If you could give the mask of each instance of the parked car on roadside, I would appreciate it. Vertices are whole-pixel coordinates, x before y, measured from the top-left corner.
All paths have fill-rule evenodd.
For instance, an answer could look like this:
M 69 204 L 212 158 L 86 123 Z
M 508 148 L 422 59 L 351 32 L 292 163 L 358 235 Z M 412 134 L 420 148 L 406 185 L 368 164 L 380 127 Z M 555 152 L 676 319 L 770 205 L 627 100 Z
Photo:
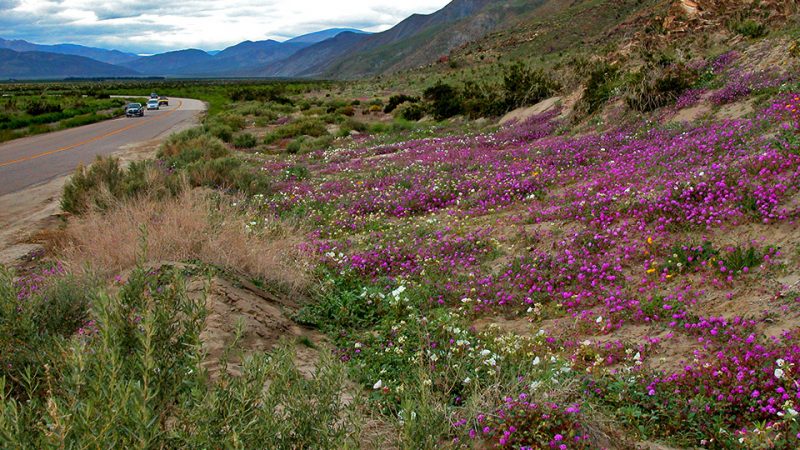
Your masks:
M 147 102 L 147 109 L 150 110 L 156 110 L 160 109 L 159 100 L 157 99 L 152 99 Z
M 141 103 L 130 103 L 126 106 L 125 113 L 127 117 L 132 117 L 136 116 L 140 117 L 144 116 L 144 109 Z

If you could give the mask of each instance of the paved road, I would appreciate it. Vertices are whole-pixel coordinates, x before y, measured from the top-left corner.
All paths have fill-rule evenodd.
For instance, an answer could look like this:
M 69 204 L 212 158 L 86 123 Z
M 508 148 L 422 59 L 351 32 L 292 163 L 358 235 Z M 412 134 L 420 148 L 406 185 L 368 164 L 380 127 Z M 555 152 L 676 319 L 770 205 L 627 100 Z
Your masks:
M 107 155 L 115 153 L 125 146 L 158 138 L 179 129 L 184 128 L 196 123 L 199 113 L 206 108 L 202 102 L 190 99 L 170 98 L 170 105 L 157 111 L 147 111 L 144 117 L 116 119 L 76 128 L 14 140 L 0 145 L 0 196 L 27 188 L 73 172 L 79 164 L 89 164 L 94 160 L 96 155 Z

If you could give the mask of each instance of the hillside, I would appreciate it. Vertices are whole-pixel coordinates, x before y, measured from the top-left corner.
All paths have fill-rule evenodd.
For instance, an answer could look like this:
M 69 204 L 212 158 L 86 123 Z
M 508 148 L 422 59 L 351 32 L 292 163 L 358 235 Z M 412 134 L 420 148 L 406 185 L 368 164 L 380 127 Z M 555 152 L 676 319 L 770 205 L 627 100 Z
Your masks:
M 452 30 L 444 25 L 451 25 L 461 20 L 475 17 L 494 2 L 487 0 L 455 0 L 437 12 L 427 15 L 414 14 L 387 31 L 370 35 L 339 35 L 338 39 L 322 42 L 281 62 L 279 66 L 265 71 L 267 75 L 344 78 L 381 73 L 390 69 L 393 65 L 415 60 L 415 56 L 427 60 L 436 59 L 435 53 L 431 54 L 431 48 L 420 48 L 422 40 L 436 48 L 442 44 L 449 50 L 448 45 L 454 43 Z M 463 43 L 469 36 L 455 37 L 455 42 Z M 429 43 L 433 36 L 439 45 Z M 418 55 L 426 53 L 424 57 Z
M 368 36 L 354 36 L 340 35 L 338 39 L 330 40 L 312 46 L 265 70 L 264 76 L 293 76 L 348 79 L 399 72 L 433 63 L 441 59 L 448 59 L 451 52 L 459 52 L 466 47 L 480 47 L 483 53 L 496 43 L 505 46 L 497 52 L 511 54 L 515 42 L 529 42 L 536 38 L 541 42 L 549 38 L 549 44 L 543 43 L 535 51 L 550 53 L 573 46 L 580 41 L 599 40 L 611 29 L 645 9 L 663 1 L 637 1 L 614 2 L 591 0 L 579 0 L 568 2 L 541 0 L 509 1 L 477 1 L 456 0 L 437 12 L 427 15 L 413 15 L 387 31 Z
M 515 1 L 509 2 L 455 0 L 441 10 L 429 15 L 414 15 L 387 31 L 373 36 L 354 47 L 346 57 L 331 62 L 325 71 L 326 75 L 341 78 L 355 78 L 411 68 L 432 62 L 448 54 L 451 50 L 480 38 L 490 31 L 508 26 L 522 16 L 534 13 L 548 2 L 544 0 Z
M 86 57 L 40 52 L 18 52 L 6 49 L 0 49 L 0 79 L 57 79 L 70 77 L 89 78 L 116 77 L 132 77 L 141 75 L 138 71 L 100 62 Z
M 92 59 L 109 64 L 122 64 L 136 59 L 140 56 L 130 53 L 125 53 L 115 50 L 108 50 L 99 48 L 95 48 L 72 44 L 65 44 L 47 45 L 35 44 L 22 40 L 7 40 L 0 38 L 0 48 L 3 48 L 20 52 L 26 52 L 33 51 L 51 53 L 80 56 Z

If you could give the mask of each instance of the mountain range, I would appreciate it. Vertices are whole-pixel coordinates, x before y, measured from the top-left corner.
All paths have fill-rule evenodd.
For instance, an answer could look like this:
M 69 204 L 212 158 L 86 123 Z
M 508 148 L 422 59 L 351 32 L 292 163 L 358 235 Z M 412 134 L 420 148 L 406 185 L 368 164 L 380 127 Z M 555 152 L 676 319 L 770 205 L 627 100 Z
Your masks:
M 372 34 L 353 29 L 335 28 L 305 35 L 283 42 L 271 40 L 243 42 L 212 54 L 201 50 L 188 49 L 141 57 L 120 52 L 65 44 L 45 46 L 19 41 L 0 40 L 0 47 L 22 53 L 15 55 L 4 53 L 0 58 L 0 78 L 20 78 L 20 65 L 30 50 L 94 58 L 99 62 L 113 64 L 125 73 L 144 76 L 191 77 L 260 77 L 348 79 L 400 71 L 432 63 L 453 51 L 499 30 L 512 30 L 522 22 L 597 3 L 593 0 L 454 0 L 438 11 L 428 15 L 414 14 L 388 30 Z M 100 71 L 99 67 L 82 60 L 75 60 L 75 70 L 85 76 L 107 76 L 108 70 Z M 44 66 L 30 69 L 27 77 L 44 78 L 59 78 L 62 74 Z
M 45 45 L 35 44 L 22 40 L 7 40 L 0 38 L 0 48 L 11 50 L 18 52 L 42 52 L 86 57 L 101 62 L 109 64 L 121 64 L 132 61 L 140 57 L 137 54 L 125 53 L 115 50 L 109 50 L 72 44 Z
M 11 79 L 59 79 L 76 77 L 81 78 L 88 76 L 102 78 L 111 78 L 141 76 L 139 73 L 123 67 L 105 63 L 87 57 L 35 51 L 20 52 L 0 48 L 0 78 Z

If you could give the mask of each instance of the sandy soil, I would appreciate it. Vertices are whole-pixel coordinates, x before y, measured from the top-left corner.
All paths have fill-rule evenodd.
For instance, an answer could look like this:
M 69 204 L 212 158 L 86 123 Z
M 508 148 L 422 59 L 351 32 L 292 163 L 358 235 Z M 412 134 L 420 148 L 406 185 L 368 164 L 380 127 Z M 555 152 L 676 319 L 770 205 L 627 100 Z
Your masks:
M 564 101 L 563 97 L 553 97 L 542 101 L 533 106 L 520 108 L 513 110 L 500 119 L 499 124 L 502 125 L 510 125 L 516 123 L 520 123 L 534 116 L 551 110 L 559 106 L 563 105 Z
M 220 359 L 234 340 L 238 323 L 242 323 L 245 330 L 239 345 L 245 354 L 270 351 L 277 345 L 283 342 L 294 345 L 296 350 L 295 364 L 300 372 L 309 377 L 313 375 L 319 356 L 317 348 L 324 346 L 324 337 L 318 332 L 299 326 L 288 317 L 285 305 L 269 300 L 245 287 L 238 287 L 223 278 L 213 278 L 208 285 L 206 280 L 200 279 L 192 281 L 187 287 L 189 295 L 199 298 L 207 293 L 206 306 L 208 313 L 205 330 L 201 333 L 201 337 L 207 356 L 203 365 L 213 378 L 220 370 Z M 230 355 L 228 369 L 230 373 L 238 375 L 241 369 L 239 356 L 235 352 Z

